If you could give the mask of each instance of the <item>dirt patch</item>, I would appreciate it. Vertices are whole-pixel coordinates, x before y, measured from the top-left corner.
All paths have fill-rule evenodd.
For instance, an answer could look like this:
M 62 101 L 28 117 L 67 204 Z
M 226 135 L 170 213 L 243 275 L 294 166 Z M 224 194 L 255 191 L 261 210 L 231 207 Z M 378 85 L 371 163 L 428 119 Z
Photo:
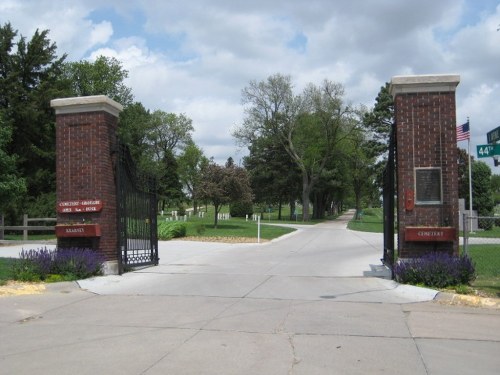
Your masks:
M 190 237 L 175 238 L 175 240 L 193 241 L 202 242 L 210 242 L 231 243 L 257 243 L 257 238 L 253 237 L 202 237 L 192 236 Z M 261 239 L 260 241 L 261 243 L 270 241 L 266 239 Z
M 0 297 L 10 296 L 27 295 L 40 294 L 44 292 L 46 288 L 44 284 L 38 283 L 29 283 L 25 282 L 9 281 L 6 285 L 0 286 Z

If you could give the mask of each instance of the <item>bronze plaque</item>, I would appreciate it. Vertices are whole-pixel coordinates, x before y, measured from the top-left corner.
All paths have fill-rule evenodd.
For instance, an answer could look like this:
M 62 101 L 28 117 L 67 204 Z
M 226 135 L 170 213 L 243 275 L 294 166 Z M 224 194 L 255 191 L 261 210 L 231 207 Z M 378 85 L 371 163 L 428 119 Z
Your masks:
M 416 192 L 416 203 L 427 203 L 432 204 L 441 203 L 441 168 L 418 168 L 415 170 Z

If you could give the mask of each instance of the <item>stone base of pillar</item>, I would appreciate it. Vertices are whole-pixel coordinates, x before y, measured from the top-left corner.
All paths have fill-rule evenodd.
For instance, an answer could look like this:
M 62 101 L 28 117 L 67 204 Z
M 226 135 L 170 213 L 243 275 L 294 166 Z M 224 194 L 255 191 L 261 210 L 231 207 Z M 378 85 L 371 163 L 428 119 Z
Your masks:
M 119 268 L 118 261 L 114 260 L 115 261 L 108 261 L 104 262 L 103 267 L 103 274 L 106 275 L 118 275 L 119 273 Z

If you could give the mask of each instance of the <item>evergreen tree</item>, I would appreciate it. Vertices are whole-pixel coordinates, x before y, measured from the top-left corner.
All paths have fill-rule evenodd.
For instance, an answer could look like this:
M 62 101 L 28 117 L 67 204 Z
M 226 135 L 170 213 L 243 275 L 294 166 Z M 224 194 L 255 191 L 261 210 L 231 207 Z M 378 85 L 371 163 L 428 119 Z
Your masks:
M 3 113 L 4 119 L 11 126 L 12 136 L 5 148 L 8 155 L 17 155 L 16 162 L 17 174 L 26 180 L 27 190 L 27 197 L 23 200 L 23 205 L 32 207 L 39 199 L 46 201 L 45 195 L 54 196 L 55 186 L 55 116 L 50 104 L 51 99 L 68 96 L 68 82 L 61 78 L 62 69 L 66 54 L 59 58 L 56 54 L 56 44 L 51 42 L 48 38 L 48 30 L 41 31 L 36 30 L 33 36 L 28 40 L 23 36 L 19 37 L 9 22 L 0 27 L 0 109 Z M 50 210 L 47 215 L 55 215 L 55 200 L 53 204 L 49 204 Z M 26 209 L 19 206 L 19 211 Z

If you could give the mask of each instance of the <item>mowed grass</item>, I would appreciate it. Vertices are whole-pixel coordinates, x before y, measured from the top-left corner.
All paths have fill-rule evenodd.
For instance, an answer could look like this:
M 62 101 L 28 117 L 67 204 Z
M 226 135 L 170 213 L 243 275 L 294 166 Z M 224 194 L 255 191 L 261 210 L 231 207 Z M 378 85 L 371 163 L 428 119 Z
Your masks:
M 258 234 L 258 226 L 256 221 L 241 219 L 243 218 L 232 218 L 228 220 L 219 220 L 218 223 L 217 228 L 214 228 L 214 218 L 207 219 L 207 217 L 202 219 L 197 217 L 195 218 L 191 218 L 185 222 L 187 228 L 186 235 L 188 237 L 212 237 L 235 238 L 254 238 L 257 242 Z M 261 221 L 260 238 L 270 240 L 294 231 L 296 229 L 274 225 L 270 225 Z
M 32 233 L 28 233 L 28 240 L 32 241 L 36 241 L 43 240 L 43 241 L 50 240 L 55 240 L 56 238 L 55 233 L 49 234 L 32 234 L 35 232 L 30 232 Z M 17 232 L 20 234 L 5 234 L 4 237 L 5 240 L 16 241 L 23 241 L 23 236 L 22 232 Z
M 367 232 L 383 233 L 383 212 L 382 208 L 367 208 L 362 211 L 362 214 L 359 220 L 351 220 L 348 224 L 348 228 L 352 230 Z
M 0 258 L 0 286 L 5 285 L 7 281 L 12 279 L 12 266 L 16 259 L 12 258 Z
M 499 298 L 500 296 L 500 244 L 483 244 L 479 245 L 468 245 L 468 251 L 469 255 L 475 263 L 477 278 L 472 284 L 473 287 L 479 290 L 486 292 L 488 295 Z

